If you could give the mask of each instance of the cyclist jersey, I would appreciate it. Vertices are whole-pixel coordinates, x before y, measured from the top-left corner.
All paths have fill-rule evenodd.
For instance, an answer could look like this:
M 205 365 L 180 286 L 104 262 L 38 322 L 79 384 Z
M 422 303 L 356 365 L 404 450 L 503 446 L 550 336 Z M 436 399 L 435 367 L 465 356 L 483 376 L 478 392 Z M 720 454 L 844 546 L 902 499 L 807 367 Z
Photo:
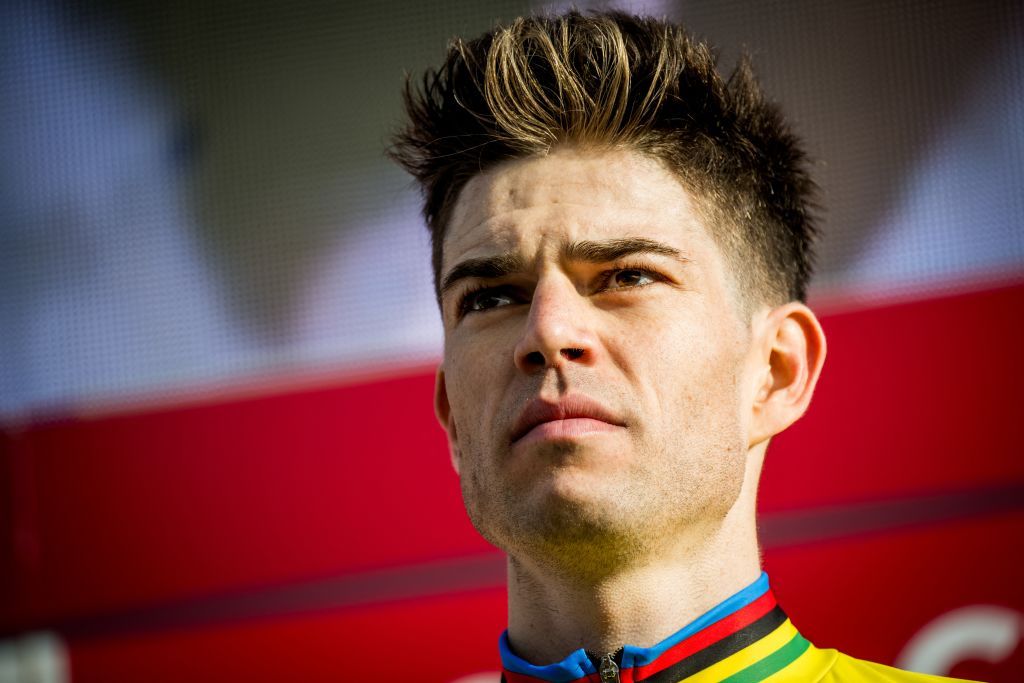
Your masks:
M 546 666 L 533 666 L 511 651 L 506 630 L 499 639 L 504 683 L 780 683 L 784 682 L 849 683 L 864 681 L 887 683 L 936 683 L 955 679 L 908 672 L 856 659 L 830 649 L 818 649 L 800 634 L 777 603 L 770 589 L 767 575 L 762 573 L 757 581 L 724 601 L 682 629 L 653 647 L 641 648 L 627 645 L 612 653 L 600 654 L 577 650 L 560 662 Z

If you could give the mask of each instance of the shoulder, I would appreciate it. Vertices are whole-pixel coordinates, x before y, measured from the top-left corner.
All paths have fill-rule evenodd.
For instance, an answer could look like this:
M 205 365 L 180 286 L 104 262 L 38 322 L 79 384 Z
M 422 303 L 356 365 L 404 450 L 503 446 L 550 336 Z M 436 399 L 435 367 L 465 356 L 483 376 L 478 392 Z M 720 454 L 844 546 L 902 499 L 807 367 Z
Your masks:
M 964 683 L 963 679 L 956 679 L 905 671 L 891 667 L 861 660 L 836 652 L 831 665 L 820 679 L 820 683 L 851 683 L 861 681 L 870 681 L 880 683 L 926 683 L 957 682 Z

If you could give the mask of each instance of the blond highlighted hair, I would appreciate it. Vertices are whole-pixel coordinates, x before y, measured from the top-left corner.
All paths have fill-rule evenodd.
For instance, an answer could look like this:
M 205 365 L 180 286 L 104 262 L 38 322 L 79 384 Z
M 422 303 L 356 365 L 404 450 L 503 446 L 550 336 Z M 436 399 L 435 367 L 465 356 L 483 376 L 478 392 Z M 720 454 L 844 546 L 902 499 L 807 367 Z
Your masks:
M 700 201 L 747 304 L 804 300 L 812 269 L 812 247 L 816 232 L 810 213 L 814 185 L 805 169 L 805 155 L 776 108 L 763 95 L 745 57 L 726 80 L 717 72 L 715 51 L 670 22 L 612 12 L 584 14 L 573 11 L 563 15 L 521 18 L 471 41 L 453 40 L 441 68 L 427 71 L 418 85 L 407 79 L 404 96 L 408 122 L 396 136 L 389 154 L 419 181 L 424 194 L 424 214 L 432 237 L 435 286 L 439 285 L 444 236 L 453 205 L 468 179 L 506 160 L 546 154 L 559 145 L 627 147 L 662 160 Z

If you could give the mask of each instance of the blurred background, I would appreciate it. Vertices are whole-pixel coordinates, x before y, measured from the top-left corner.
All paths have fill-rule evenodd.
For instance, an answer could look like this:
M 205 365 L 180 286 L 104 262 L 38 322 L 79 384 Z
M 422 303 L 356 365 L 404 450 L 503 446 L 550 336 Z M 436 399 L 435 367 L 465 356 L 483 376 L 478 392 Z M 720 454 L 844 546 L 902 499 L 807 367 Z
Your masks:
M 472 36 L 523 13 L 566 6 L 500 1 L 260 2 L 7 0 L 0 4 L 0 681 L 414 680 L 439 683 L 496 681 L 498 636 L 505 626 L 504 559 L 469 527 L 430 402 L 442 335 L 432 295 L 428 241 L 411 181 L 382 155 L 399 118 L 403 76 L 439 63 L 451 36 Z M 777 594 L 798 627 L 817 645 L 916 670 L 1003 683 L 1024 675 L 1024 454 L 1021 450 L 1024 310 L 1024 7 L 1018 2 L 666 0 L 613 5 L 677 19 L 719 47 L 724 71 L 748 50 L 765 85 L 806 141 L 822 193 L 824 235 L 812 298 L 830 341 L 830 357 L 810 414 L 771 446 L 761 496 L 763 556 Z

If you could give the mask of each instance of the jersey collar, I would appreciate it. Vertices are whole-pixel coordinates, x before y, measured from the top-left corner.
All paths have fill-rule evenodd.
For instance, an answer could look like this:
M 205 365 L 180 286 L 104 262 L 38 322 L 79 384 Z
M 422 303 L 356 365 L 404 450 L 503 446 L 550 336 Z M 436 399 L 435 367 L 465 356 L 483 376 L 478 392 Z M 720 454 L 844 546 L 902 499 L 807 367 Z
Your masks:
M 780 670 L 801 655 L 810 646 L 795 630 L 771 593 L 767 575 L 763 572 L 755 582 L 720 603 L 654 647 L 642 648 L 626 645 L 618 656 L 621 683 L 645 682 L 662 683 L 682 681 L 712 667 L 734 669 L 739 666 L 737 673 L 752 668 Z M 499 645 L 503 668 L 503 679 L 508 683 L 588 683 L 599 680 L 596 662 L 582 649 L 573 652 L 560 662 L 546 666 L 531 665 L 510 650 L 507 631 L 502 634 Z

